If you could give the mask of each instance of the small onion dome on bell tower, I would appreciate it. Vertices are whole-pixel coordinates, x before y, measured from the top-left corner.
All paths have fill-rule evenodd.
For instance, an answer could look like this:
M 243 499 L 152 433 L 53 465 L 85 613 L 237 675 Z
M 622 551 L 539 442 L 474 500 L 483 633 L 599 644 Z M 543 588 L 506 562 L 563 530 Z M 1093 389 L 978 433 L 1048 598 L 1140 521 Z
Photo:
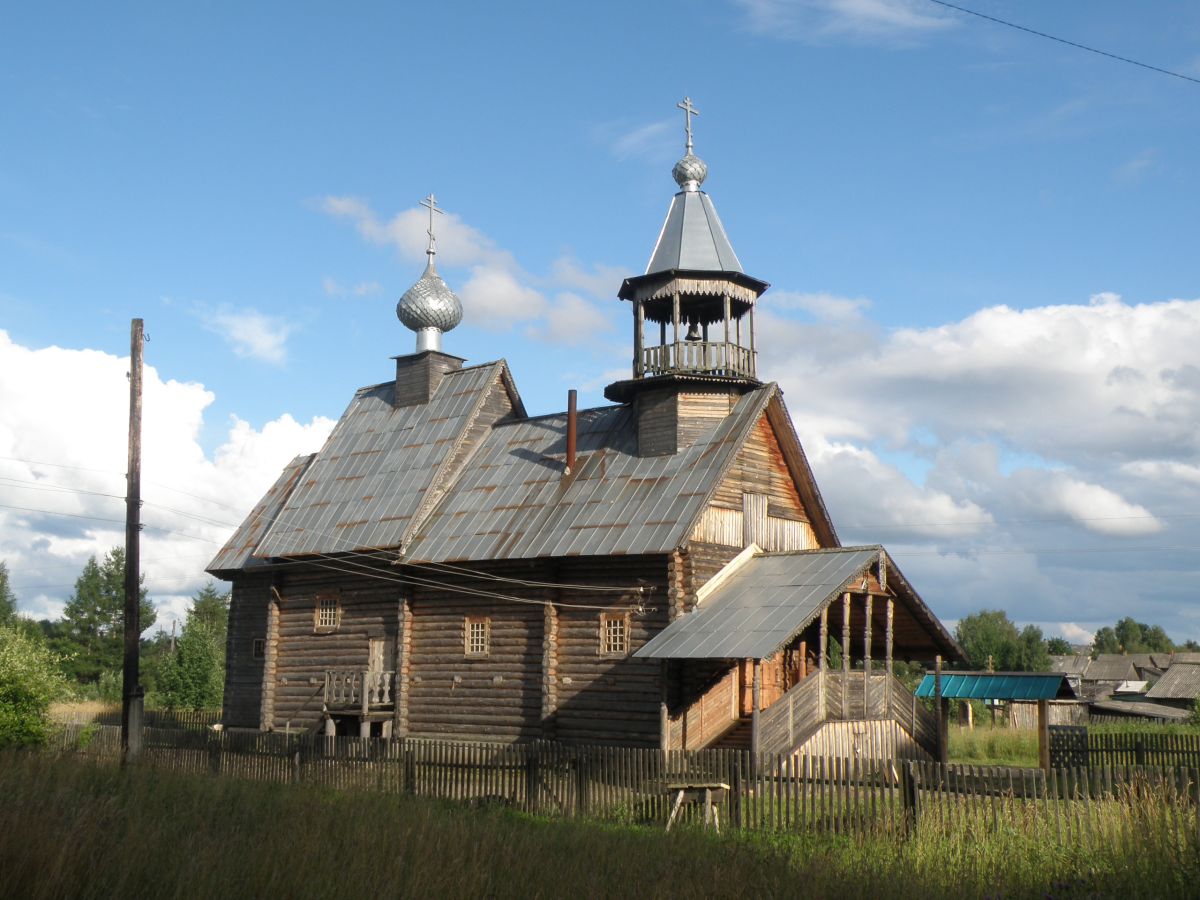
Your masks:
M 397 304 L 396 313 L 402 324 L 416 333 L 416 353 L 430 350 L 441 351 L 441 334 L 453 329 L 462 321 L 463 313 L 461 301 L 448 286 L 436 269 L 434 258 L 436 254 L 436 240 L 434 232 L 434 213 L 443 214 L 443 210 L 437 207 L 436 199 L 432 193 L 420 204 L 429 209 L 427 265 L 421 277 L 401 298 Z

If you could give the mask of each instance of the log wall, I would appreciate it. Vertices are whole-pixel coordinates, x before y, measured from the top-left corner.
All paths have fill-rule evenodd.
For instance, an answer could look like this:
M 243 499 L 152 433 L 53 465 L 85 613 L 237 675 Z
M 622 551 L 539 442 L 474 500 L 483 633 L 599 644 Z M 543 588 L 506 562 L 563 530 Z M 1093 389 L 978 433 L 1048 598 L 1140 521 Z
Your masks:
M 226 668 L 222 720 L 228 727 L 259 728 L 261 723 L 263 676 L 265 660 L 253 658 L 253 643 L 255 638 L 266 638 L 268 629 L 268 606 L 270 599 L 270 578 L 261 576 L 238 579 L 232 587 L 226 653 L 227 664 Z

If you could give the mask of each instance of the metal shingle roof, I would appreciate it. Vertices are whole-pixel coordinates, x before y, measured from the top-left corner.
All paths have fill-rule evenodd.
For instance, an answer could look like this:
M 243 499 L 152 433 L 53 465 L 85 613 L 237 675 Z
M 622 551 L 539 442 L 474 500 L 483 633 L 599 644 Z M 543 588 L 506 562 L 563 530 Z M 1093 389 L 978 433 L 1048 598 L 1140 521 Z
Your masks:
M 942 672 L 942 698 L 950 699 L 1044 700 L 1075 697 L 1062 673 L 964 673 Z M 914 693 L 919 698 L 935 697 L 935 674 L 927 673 Z
M 697 191 L 681 191 L 675 195 L 646 271 L 649 274 L 677 269 L 719 272 L 743 272 L 742 267 L 730 243 L 712 202 L 706 193 Z
M 1126 655 L 1114 654 L 1101 654 L 1091 662 L 1082 678 L 1087 681 L 1109 681 L 1118 682 L 1131 679 L 1136 677 L 1136 671 L 1132 658 Z
M 577 475 L 563 478 L 566 425 L 565 413 L 499 424 L 489 433 L 408 546 L 405 558 L 414 562 L 665 553 L 682 544 L 728 464 L 778 389 L 771 384 L 740 397 L 733 411 L 688 448 L 674 455 L 639 457 L 633 410 L 626 405 L 579 411 L 577 429 Z
M 207 570 L 214 571 L 241 569 L 257 564 L 252 554 L 285 501 L 315 456 L 311 454 L 296 457 L 284 469 L 279 477 L 210 563 Z
M 728 577 L 694 612 L 678 618 L 633 654 L 642 658 L 731 658 L 760 659 L 769 656 L 806 626 L 849 580 L 858 578 L 881 555 L 879 546 L 789 553 L 764 554 L 753 557 Z

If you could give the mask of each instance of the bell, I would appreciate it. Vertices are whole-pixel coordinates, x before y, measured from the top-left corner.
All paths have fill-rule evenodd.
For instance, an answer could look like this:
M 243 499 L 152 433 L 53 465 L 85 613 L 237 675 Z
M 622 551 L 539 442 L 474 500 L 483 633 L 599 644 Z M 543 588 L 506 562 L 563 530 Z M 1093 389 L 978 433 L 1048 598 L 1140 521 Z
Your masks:
M 685 341 L 701 341 L 702 338 L 698 324 L 693 321 L 690 325 L 687 333 L 685 337 Z

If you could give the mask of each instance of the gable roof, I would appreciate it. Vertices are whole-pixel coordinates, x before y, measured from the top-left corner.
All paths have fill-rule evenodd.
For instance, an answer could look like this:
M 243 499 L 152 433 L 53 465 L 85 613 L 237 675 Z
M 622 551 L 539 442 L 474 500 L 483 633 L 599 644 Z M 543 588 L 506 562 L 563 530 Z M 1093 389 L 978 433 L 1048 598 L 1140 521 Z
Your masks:
M 319 453 L 295 461 L 207 568 L 212 574 L 229 573 L 272 560 L 397 548 L 408 562 L 433 562 L 565 556 L 668 553 L 684 545 L 759 419 L 766 413 L 821 543 L 837 545 L 837 537 L 776 385 L 770 384 L 741 395 L 730 414 L 712 424 L 691 446 L 674 455 L 638 457 L 635 412 L 629 405 L 583 410 L 578 415 L 576 472 L 564 477 L 566 412 L 526 419 L 503 361 L 447 372 L 429 404 L 393 407 L 393 382 L 360 388 Z M 519 415 L 480 428 L 475 418 L 499 384 L 508 390 Z
M 600 407 L 578 413 L 576 473 L 563 477 L 567 414 L 561 413 L 499 425 L 491 430 L 441 502 L 419 529 L 406 551 L 405 561 L 454 561 L 582 555 L 654 554 L 670 552 L 683 544 L 740 447 L 778 389 L 773 384 L 741 396 L 730 414 L 717 422 L 691 446 L 673 455 L 638 457 L 635 414 L 630 406 Z
M 1083 676 L 1086 672 L 1091 661 L 1090 655 L 1083 653 L 1078 654 L 1051 655 L 1051 671 L 1077 676 Z
M 1191 700 L 1200 697 L 1200 663 L 1175 661 L 1162 677 L 1146 694 L 1147 699 L 1155 700 L 1166 699 L 1178 699 Z
M 1089 665 L 1083 677 L 1084 681 L 1107 681 L 1118 682 L 1136 678 L 1136 671 L 1133 661 L 1129 656 L 1118 654 L 1099 654 Z
M 880 546 L 773 553 L 760 552 L 735 561 L 712 580 L 715 586 L 692 613 L 680 616 L 634 653 L 635 657 L 667 659 L 764 659 L 777 651 L 810 624 L 850 584 L 860 581 L 872 566 L 885 559 L 889 585 L 895 569 Z M 930 613 L 925 624 L 933 645 L 960 659 L 963 652 Z M 918 607 L 928 613 L 919 597 L 909 589 L 897 591 L 899 602 L 912 610 Z

